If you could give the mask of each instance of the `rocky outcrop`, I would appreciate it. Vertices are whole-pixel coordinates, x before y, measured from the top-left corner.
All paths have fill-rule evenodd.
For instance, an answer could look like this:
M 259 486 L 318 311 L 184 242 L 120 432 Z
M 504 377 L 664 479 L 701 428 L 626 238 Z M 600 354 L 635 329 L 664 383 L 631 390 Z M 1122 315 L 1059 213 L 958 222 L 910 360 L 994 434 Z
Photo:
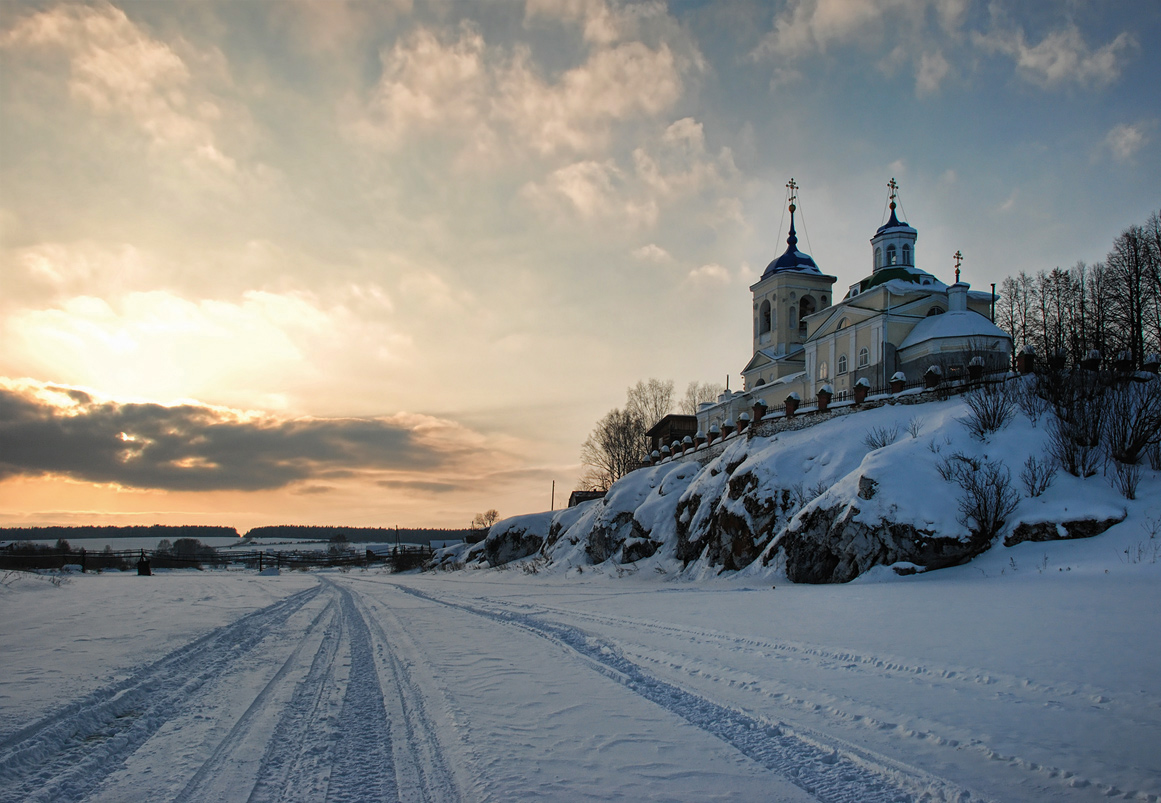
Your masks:
M 650 557 L 656 553 L 657 549 L 661 546 L 660 542 L 644 538 L 629 538 L 622 545 L 622 554 L 621 563 L 628 564 Z
M 686 564 L 703 556 L 712 565 L 720 566 L 724 570 L 739 570 L 749 565 L 760 556 L 772 538 L 785 524 L 793 505 L 793 494 L 788 490 L 770 486 L 769 480 L 764 484 L 754 466 L 746 468 L 746 456 L 744 452 L 722 465 L 711 467 L 709 477 L 692 485 L 680 501 L 676 513 L 677 544 L 676 556 Z
M 497 531 L 493 531 L 484 542 L 483 552 L 490 566 L 498 566 L 533 554 L 541 548 L 544 542 L 544 536 L 519 527 L 510 527 Z
M 1127 513 L 1121 516 L 1102 519 L 1080 519 L 1057 523 L 1053 522 L 1021 523 L 1014 528 L 1012 533 L 1004 539 L 1004 545 L 1010 547 L 1026 541 L 1038 542 L 1087 538 L 1099 535 L 1126 518 Z
M 840 505 L 828 508 L 820 506 L 807 511 L 776 543 L 784 554 L 787 575 L 791 581 L 802 583 L 823 583 L 848 582 L 874 566 L 906 562 L 933 569 L 964 563 L 988 548 L 990 539 L 973 536 L 964 540 L 937 536 L 932 532 L 908 524 L 883 520 L 871 525 L 856 519 L 860 511 L 852 505 Z

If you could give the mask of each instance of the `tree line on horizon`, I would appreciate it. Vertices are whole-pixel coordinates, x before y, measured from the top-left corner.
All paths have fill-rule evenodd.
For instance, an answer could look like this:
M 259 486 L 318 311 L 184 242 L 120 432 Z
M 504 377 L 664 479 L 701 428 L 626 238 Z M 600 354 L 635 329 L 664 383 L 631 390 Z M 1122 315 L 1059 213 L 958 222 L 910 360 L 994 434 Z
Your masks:
M 235 527 L 208 525 L 55 525 L 39 527 L 0 527 L 0 539 L 13 541 L 70 540 L 121 538 L 150 538 L 167 539 L 174 543 L 184 539 L 197 540 L 208 538 L 239 538 L 240 534 Z M 409 542 L 464 538 L 472 529 L 354 527 L 307 525 L 271 525 L 253 528 L 246 533 L 247 537 L 274 537 L 329 541 L 342 534 L 348 542 L 362 543 L 394 541 L 396 536 Z

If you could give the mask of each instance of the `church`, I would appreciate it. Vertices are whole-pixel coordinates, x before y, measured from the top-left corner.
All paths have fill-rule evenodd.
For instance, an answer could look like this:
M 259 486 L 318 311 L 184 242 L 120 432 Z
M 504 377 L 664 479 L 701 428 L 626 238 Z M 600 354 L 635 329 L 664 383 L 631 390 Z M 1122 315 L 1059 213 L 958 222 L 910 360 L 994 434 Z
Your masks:
M 850 397 L 857 383 L 882 392 L 900 372 L 907 382 L 920 380 L 933 365 L 947 379 L 966 374 L 968 365 L 982 363 L 986 371 L 1001 370 L 1011 364 L 1012 338 L 992 322 L 996 297 L 990 292 L 973 291 L 960 278 L 961 253 L 955 255 L 955 282 L 949 286 L 917 266 L 917 229 L 897 217 L 899 184 L 893 179 L 888 183 L 890 216 L 870 239 L 871 272 L 836 299 L 833 287 L 838 278 L 822 272 L 811 255 L 800 250 L 795 225 L 798 185 L 791 179 L 788 185 L 790 222 L 786 251 L 769 263 L 759 280 L 750 287 L 753 298 L 753 351 L 742 372 L 743 391 L 723 393 L 716 404 L 703 405 L 697 416 L 700 430 L 735 419 L 761 398 L 770 410 L 779 410 L 792 393 L 808 404 L 825 387 L 837 402 Z

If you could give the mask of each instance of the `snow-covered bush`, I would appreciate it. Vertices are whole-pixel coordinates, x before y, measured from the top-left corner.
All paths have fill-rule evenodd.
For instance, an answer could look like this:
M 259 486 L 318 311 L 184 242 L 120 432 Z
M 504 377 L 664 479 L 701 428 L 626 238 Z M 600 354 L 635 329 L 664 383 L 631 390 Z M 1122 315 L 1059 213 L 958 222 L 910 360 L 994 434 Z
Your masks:
M 969 414 L 963 418 L 962 422 L 974 436 L 982 440 L 992 433 L 1004 428 L 1010 420 L 1016 406 L 1006 382 L 987 383 L 965 394 L 964 399 L 968 407 Z
M 1053 415 L 1049 427 L 1049 452 L 1064 470 L 1077 477 L 1088 477 L 1094 475 L 1103 462 L 1101 444 L 1109 407 L 1107 401 L 1107 386 L 1094 371 L 1075 371 L 1070 374 L 1055 372 L 1044 375 L 1036 387 L 1052 405 Z
M 898 437 L 899 431 L 897 426 L 887 427 L 875 427 L 868 431 L 864 439 L 864 444 L 873 451 L 883 448 L 893 443 Z
M 1013 487 L 1009 470 L 1001 462 L 971 457 L 958 452 L 942 460 L 937 468 L 943 479 L 958 484 L 964 491 L 958 502 L 958 520 L 981 539 L 990 540 L 998 534 L 1019 503 L 1019 496 Z
M 1019 477 L 1029 497 L 1038 497 L 1050 487 L 1057 473 L 1057 468 L 1051 460 L 1042 461 L 1033 455 L 1027 459 Z
M 1147 448 L 1161 440 L 1161 381 L 1155 378 L 1145 382 L 1129 381 L 1114 382 L 1107 390 L 1108 414 L 1105 419 L 1103 433 L 1108 455 L 1115 462 L 1136 465 Z

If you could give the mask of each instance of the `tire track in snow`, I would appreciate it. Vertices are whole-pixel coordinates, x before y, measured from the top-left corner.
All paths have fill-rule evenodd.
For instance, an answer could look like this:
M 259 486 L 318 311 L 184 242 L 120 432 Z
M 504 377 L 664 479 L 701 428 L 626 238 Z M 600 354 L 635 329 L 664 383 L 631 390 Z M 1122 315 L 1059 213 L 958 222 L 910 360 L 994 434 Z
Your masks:
M 90 693 L 45 718 L 18 731 L 0 741 L 0 803 L 80 800 L 90 793 L 177 712 L 206 684 L 253 651 L 272 629 L 278 627 L 318 595 L 320 588 L 316 586 L 246 615 L 231 624 L 220 627 L 136 671 L 126 679 Z
M 313 643 L 312 634 L 329 615 L 328 627 L 316 652 L 316 656 L 323 652 L 328 637 L 334 629 L 337 616 L 336 605 L 333 600 L 315 618 L 304 631 L 298 644 L 272 677 L 257 695 L 210 756 L 197 771 L 178 795 L 173 799 L 173 803 L 189 803 L 194 800 L 227 799 L 233 787 L 238 765 L 245 760 L 239 757 L 241 746 L 250 736 L 257 719 L 271 706 L 276 692 L 286 681 L 287 675 L 300 664 L 302 653 Z M 300 682 L 296 690 L 302 688 L 304 684 Z
M 398 720 L 399 726 L 396 730 L 402 738 L 396 738 L 396 770 L 401 798 L 426 801 L 451 801 L 463 799 L 463 795 L 447 760 L 434 723 L 428 712 L 426 696 L 414 678 L 408 663 L 399 656 L 396 641 L 405 641 L 415 651 L 398 618 L 388 607 L 376 605 L 374 613 L 365 596 L 352 591 L 360 607 L 367 610 L 366 620 L 377 638 L 376 648 L 381 660 L 385 662 L 393 680 L 397 694 L 392 702 L 392 717 Z M 396 639 L 389 638 L 380 618 L 389 619 Z
M 335 672 L 336 659 L 345 635 L 344 620 L 337 609 L 336 614 L 325 633 L 306 676 L 298 685 L 282 717 L 274 729 L 261 762 L 259 772 L 247 803 L 265 803 L 284 800 L 317 800 L 325 795 L 332 758 L 333 735 L 327 721 L 328 706 L 338 694 Z
M 353 594 L 341 586 L 328 582 L 339 594 L 344 625 L 350 644 L 350 670 L 339 718 L 338 739 L 333 749 L 334 758 L 325 797 L 326 803 L 352 801 L 398 799 L 390 728 L 384 704 L 384 695 L 376 664 L 368 625 L 355 603 Z
M 859 675 L 887 675 L 894 673 L 935 690 L 972 693 L 982 688 L 1024 704 L 1057 707 L 1080 712 L 1100 704 L 1124 721 L 1140 721 L 1140 707 L 1161 707 L 1160 699 L 1143 693 L 1141 699 L 1128 701 L 1114 700 L 1112 691 L 1087 684 L 1050 684 L 977 667 L 914 664 L 892 656 L 831 649 L 795 642 L 762 640 L 702 629 L 686 629 L 655 622 L 548 606 L 536 606 L 495 598 L 476 598 L 502 610 L 555 614 L 594 624 L 646 630 L 697 643 L 706 643 L 729 650 L 741 647 L 757 657 L 799 661 L 821 672 L 834 671 Z M 906 728 L 884 717 L 848 711 L 821 683 L 817 689 L 803 689 L 814 696 L 805 698 L 783 691 L 763 691 L 760 677 L 736 678 L 739 685 L 767 695 L 784 706 L 792 706 L 810 714 L 820 714 L 847 727 L 854 724 L 954 750 L 972 750 L 988 760 L 1002 763 L 1073 789 L 1095 788 L 1102 794 L 1147 800 L 1156 799 L 1154 794 L 1091 778 L 1079 772 L 993 749 L 989 735 L 929 721 L 921 728 Z M 644 647 L 635 659 L 693 673 L 706 664 L 699 655 L 682 655 L 681 666 L 650 656 Z M 826 706 L 817 704 L 818 696 L 830 701 Z
M 982 798 L 966 789 L 912 767 L 871 753 L 841 740 L 780 722 L 774 723 L 722 705 L 675 685 L 651 676 L 613 646 L 568 625 L 541 620 L 527 614 L 491 610 L 464 603 L 444 600 L 400 585 L 399 590 L 422 599 L 516 627 L 571 649 L 595 670 L 735 748 L 754 761 L 785 778 L 825 803 L 898 803 L 902 801 L 959 801 Z

